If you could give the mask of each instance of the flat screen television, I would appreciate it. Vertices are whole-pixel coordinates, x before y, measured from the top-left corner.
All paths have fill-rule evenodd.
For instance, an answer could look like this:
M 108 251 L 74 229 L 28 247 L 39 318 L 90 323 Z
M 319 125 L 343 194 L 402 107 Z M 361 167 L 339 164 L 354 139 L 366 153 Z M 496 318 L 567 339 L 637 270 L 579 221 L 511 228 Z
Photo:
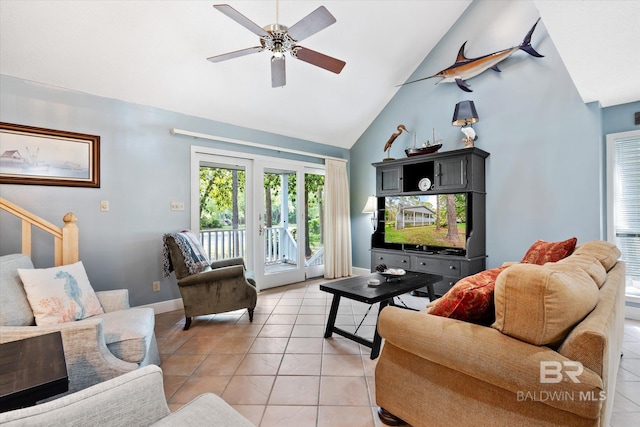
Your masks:
M 386 246 L 402 245 L 403 249 L 433 252 L 444 252 L 464 255 L 470 226 L 468 222 L 469 214 L 469 206 L 466 193 L 452 194 L 402 196 L 384 197 L 384 242 Z

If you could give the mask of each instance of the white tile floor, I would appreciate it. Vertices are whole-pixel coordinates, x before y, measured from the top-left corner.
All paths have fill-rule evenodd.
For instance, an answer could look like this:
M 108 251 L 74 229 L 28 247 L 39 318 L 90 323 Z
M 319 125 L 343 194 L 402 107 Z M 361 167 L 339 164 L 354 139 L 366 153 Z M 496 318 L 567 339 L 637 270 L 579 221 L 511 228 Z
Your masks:
M 195 318 L 189 331 L 183 331 L 184 320 L 182 311 L 159 314 L 156 318 L 156 332 L 162 360 L 166 396 L 171 409 L 175 410 L 203 392 L 212 392 L 221 396 L 257 426 L 383 426 L 376 415 L 374 372 L 376 362 L 369 359 L 370 349 L 339 336 L 323 339 L 324 328 L 332 296 L 320 290 L 318 280 L 276 288 L 260 293 L 253 323 L 249 322 L 246 310 Z M 617 384 L 612 427 L 637 427 L 640 423 L 640 321 L 626 320 L 623 353 Z M 367 314 L 370 306 L 342 298 L 336 325 L 353 332 L 364 316 L 358 335 L 373 337 L 377 312 L 375 307 Z M 424 305 L 428 301 L 410 297 L 402 297 L 409 306 Z

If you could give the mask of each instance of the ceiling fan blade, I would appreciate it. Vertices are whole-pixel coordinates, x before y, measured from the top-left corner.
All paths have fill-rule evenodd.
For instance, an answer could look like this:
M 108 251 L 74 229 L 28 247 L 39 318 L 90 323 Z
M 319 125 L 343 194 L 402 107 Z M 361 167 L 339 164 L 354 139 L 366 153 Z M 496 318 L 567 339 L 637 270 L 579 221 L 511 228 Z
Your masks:
M 254 47 L 248 48 L 219 55 L 213 56 L 206 59 L 215 63 L 243 56 L 264 50 L 262 46 L 256 46 Z
M 265 30 L 249 19 L 243 15 L 235 9 L 227 4 L 221 4 L 212 6 L 235 21 L 257 35 L 261 37 L 265 37 L 269 35 Z
M 284 56 L 279 58 L 275 57 L 271 57 L 271 71 L 272 87 L 282 87 L 286 85 L 286 81 L 285 60 Z
M 337 74 L 341 72 L 346 63 L 340 60 L 323 54 L 304 47 L 296 46 L 294 56 L 298 59 L 311 64 L 327 70 Z
M 296 41 L 300 41 L 314 34 L 336 22 L 335 18 L 324 6 L 320 6 L 315 10 L 288 29 L 288 35 Z

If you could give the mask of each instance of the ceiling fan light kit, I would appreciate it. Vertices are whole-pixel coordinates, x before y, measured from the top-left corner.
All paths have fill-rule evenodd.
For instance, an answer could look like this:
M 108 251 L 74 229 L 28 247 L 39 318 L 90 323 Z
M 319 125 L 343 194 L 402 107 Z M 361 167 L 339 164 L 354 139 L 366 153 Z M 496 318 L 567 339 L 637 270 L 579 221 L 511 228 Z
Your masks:
M 297 43 L 336 22 L 336 20 L 325 7 L 321 6 L 299 21 L 290 28 L 277 23 L 261 27 L 227 4 L 221 4 L 212 6 L 260 37 L 260 45 L 207 58 L 211 62 L 219 62 L 266 50 L 272 52 L 271 67 L 272 87 L 281 87 L 286 85 L 285 53 L 289 53 L 292 57 L 332 72 L 339 74 L 347 63 L 340 60 L 298 45 Z M 276 4 L 276 21 L 278 13 Z

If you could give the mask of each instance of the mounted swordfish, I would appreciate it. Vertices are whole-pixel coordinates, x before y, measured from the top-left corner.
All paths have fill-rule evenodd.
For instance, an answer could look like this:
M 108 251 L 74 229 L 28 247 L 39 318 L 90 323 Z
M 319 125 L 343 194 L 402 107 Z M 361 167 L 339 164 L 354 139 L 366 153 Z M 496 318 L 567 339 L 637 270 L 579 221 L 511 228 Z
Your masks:
M 536 51 L 531 45 L 531 37 L 540 19 L 540 17 L 526 35 L 522 43 L 518 46 L 506 49 L 476 58 L 467 58 L 464 53 L 466 42 L 462 44 L 457 56 L 456 61 L 453 65 L 431 76 L 419 79 L 403 84 L 404 85 L 436 77 L 441 77 L 440 81 L 436 83 L 445 82 L 456 82 L 459 88 L 467 92 L 472 92 L 465 80 L 476 76 L 482 73 L 488 69 L 492 69 L 497 72 L 501 72 L 497 65 L 519 50 L 522 50 L 535 57 L 545 57 Z

